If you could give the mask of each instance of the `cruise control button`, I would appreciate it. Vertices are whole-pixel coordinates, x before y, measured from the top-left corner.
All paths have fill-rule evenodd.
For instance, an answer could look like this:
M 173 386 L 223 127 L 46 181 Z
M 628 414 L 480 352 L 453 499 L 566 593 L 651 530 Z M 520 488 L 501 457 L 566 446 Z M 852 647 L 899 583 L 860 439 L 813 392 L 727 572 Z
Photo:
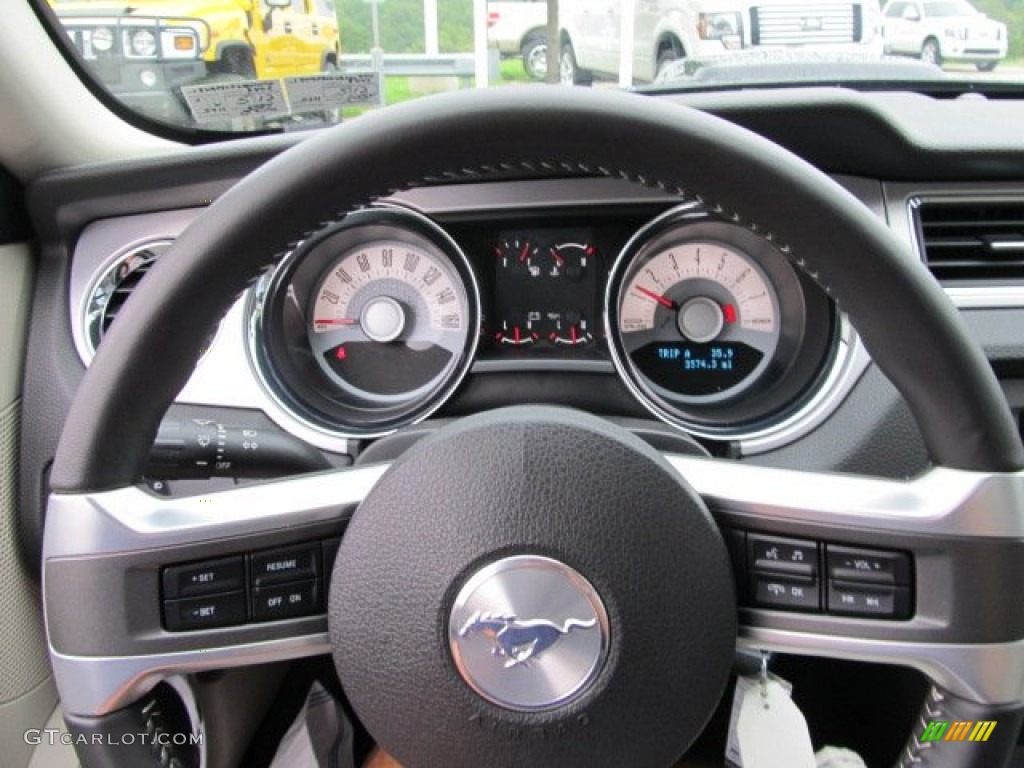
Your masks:
M 902 619 L 909 617 L 910 601 L 910 592 L 908 588 L 845 583 L 830 581 L 828 592 L 828 612 L 835 614 L 880 618 Z
M 221 559 L 164 568 L 163 573 L 163 594 L 165 599 L 172 599 L 237 591 L 244 589 L 244 573 L 243 558 L 238 556 Z
M 314 579 L 319 576 L 319 560 L 320 546 L 318 542 L 261 552 L 251 555 L 251 576 L 253 585 L 257 587 L 280 583 Z
M 756 573 L 752 577 L 753 596 L 756 605 L 763 607 L 786 608 L 815 611 L 819 610 L 820 606 L 818 581 L 811 579 L 796 579 Z
M 910 560 L 906 554 L 837 546 L 827 544 L 827 564 L 829 577 L 841 581 L 869 582 L 877 584 L 906 585 L 910 583 Z
M 318 581 L 253 589 L 252 613 L 254 621 L 267 621 L 311 615 L 319 612 L 319 595 Z
M 164 606 L 164 622 L 166 630 L 173 631 L 208 629 L 241 624 L 246 620 L 245 592 L 236 592 L 206 597 L 165 601 Z
M 796 540 L 752 534 L 748 534 L 749 563 L 751 562 L 755 571 L 784 574 L 806 577 L 814 577 L 818 571 L 818 556 L 817 543 L 813 541 Z

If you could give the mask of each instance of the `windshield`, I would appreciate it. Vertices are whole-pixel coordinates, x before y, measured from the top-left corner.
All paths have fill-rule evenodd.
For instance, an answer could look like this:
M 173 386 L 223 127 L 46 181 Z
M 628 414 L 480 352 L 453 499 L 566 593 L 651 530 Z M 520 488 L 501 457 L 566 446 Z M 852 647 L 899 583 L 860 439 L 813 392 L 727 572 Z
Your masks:
M 486 0 L 131 0 L 35 0 L 80 72 L 126 111 L 189 135 L 304 130 L 357 118 L 365 112 L 439 91 L 543 83 L 559 86 L 672 90 L 791 86 L 809 84 L 942 90 L 954 95 L 965 90 L 1007 89 L 1024 83 L 1024 6 L 1009 0 L 978 0 L 978 8 L 960 1 L 876 0 Z

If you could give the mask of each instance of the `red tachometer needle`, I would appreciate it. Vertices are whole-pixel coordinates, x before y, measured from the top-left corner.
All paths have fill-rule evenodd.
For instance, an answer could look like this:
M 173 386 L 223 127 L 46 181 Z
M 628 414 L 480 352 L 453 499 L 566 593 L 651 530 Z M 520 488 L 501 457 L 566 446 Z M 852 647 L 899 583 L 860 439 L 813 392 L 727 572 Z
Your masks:
M 637 286 L 637 291 L 650 298 L 665 307 L 672 309 L 676 309 L 676 304 L 672 301 L 664 296 L 647 289 L 641 286 Z
M 318 319 L 314 320 L 314 325 L 353 325 L 358 323 L 358 319 L 348 318 L 327 318 L 323 319 Z

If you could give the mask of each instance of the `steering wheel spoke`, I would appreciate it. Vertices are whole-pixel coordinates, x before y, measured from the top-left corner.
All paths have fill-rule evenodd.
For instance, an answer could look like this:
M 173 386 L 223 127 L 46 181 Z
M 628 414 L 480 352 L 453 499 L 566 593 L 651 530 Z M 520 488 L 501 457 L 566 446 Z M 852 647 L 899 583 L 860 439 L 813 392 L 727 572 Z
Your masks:
M 1024 700 L 1024 630 L 1018 617 L 991 610 L 992 601 L 1005 593 L 1008 584 L 1024 583 L 1024 522 L 1020 514 L 1024 473 L 986 473 L 936 467 L 909 481 L 849 475 L 806 472 L 669 454 L 667 461 L 700 494 L 732 544 L 733 564 L 740 596 L 739 647 L 916 667 L 935 683 L 962 698 L 984 704 L 1003 705 Z M 900 587 L 872 575 L 859 584 L 840 581 L 831 572 L 829 550 L 895 555 L 911 569 Z M 763 541 L 800 542 L 817 552 L 812 585 L 788 579 L 786 569 L 756 559 L 750 537 L 766 537 Z M 875 597 L 884 615 L 886 594 L 898 589 L 909 592 L 905 617 L 858 615 L 837 604 L 843 592 L 836 582 Z M 801 583 L 800 589 L 814 595 L 813 606 L 774 605 L 756 590 L 759 582 L 783 585 Z M 795 550 L 805 562 L 807 549 Z M 860 563 L 869 568 L 869 556 Z
M 136 486 L 101 492 L 53 495 L 48 505 L 44 578 L 51 656 L 65 711 L 79 715 L 102 715 L 128 704 L 163 678 L 176 674 L 234 667 L 329 653 L 325 598 L 332 548 L 353 511 L 388 468 L 384 463 L 251 485 L 201 496 L 168 499 Z M 255 564 L 286 568 L 295 552 L 312 556 L 313 579 L 306 573 L 261 587 Z M 311 603 L 300 615 L 274 620 L 256 606 L 263 588 L 272 610 L 288 613 L 289 586 L 302 584 Z M 179 573 L 182 587 L 169 590 L 168 573 Z M 224 576 L 224 564 L 236 569 Z

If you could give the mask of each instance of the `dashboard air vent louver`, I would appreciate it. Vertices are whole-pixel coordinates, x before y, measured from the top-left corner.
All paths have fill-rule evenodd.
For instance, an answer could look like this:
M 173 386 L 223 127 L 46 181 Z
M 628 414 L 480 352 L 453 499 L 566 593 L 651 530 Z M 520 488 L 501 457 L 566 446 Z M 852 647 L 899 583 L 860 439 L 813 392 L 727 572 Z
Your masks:
M 941 282 L 991 282 L 1024 281 L 1024 199 L 1020 200 L 922 201 L 915 206 L 917 233 L 927 266 Z
M 90 356 L 94 354 L 104 336 L 132 292 L 139 284 L 162 253 L 170 247 L 172 241 L 160 240 L 135 247 L 113 259 L 96 277 L 88 294 L 84 315 L 86 339 Z
M 114 287 L 107 301 L 101 323 L 101 336 L 105 334 L 126 300 L 155 262 L 153 258 L 140 262 L 133 270 L 125 272 L 124 275 Z

